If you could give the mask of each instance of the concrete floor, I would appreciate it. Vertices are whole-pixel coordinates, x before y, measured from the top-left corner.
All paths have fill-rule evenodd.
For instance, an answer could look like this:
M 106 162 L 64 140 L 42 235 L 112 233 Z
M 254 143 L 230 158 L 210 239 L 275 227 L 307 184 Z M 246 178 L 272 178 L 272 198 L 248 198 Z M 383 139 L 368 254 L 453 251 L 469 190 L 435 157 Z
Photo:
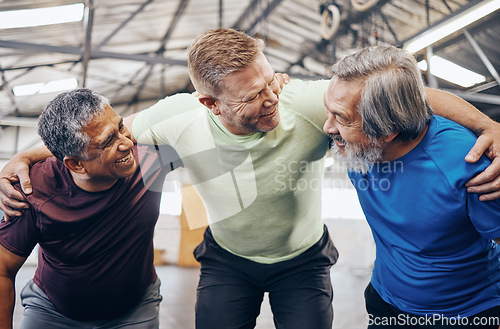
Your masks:
M 194 328 L 194 309 L 196 289 L 199 273 L 199 268 L 188 268 L 168 265 L 168 266 L 157 266 L 157 272 L 162 282 L 161 291 L 163 298 L 160 309 L 160 329 L 189 329 Z M 338 270 L 334 266 L 331 272 L 335 295 L 333 305 L 335 314 L 334 329 L 359 329 L 366 328 L 366 313 L 364 309 L 363 294 L 364 289 L 369 280 L 370 275 L 369 271 L 360 270 L 356 271 L 348 270 L 341 266 Z M 22 313 L 22 307 L 19 300 L 19 292 L 28 280 L 33 277 L 35 266 L 31 265 L 24 265 L 19 272 L 16 281 L 17 295 L 13 329 L 19 329 Z M 267 298 L 262 305 L 261 313 L 258 319 L 256 329 L 274 329 L 271 312 Z

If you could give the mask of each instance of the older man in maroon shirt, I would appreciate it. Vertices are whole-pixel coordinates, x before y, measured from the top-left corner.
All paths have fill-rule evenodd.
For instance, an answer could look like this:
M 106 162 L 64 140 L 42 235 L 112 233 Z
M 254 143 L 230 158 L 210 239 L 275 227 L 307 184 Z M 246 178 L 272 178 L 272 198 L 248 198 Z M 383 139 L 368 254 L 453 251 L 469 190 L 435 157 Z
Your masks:
M 158 217 L 162 183 L 171 165 L 161 166 L 154 148 L 134 145 L 121 117 L 114 112 L 105 98 L 87 89 L 79 89 L 58 95 L 40 115 L 39 132 L 46 146 L 56 156 L 32 166 L 33 194 L 25 196 L 32 207 L 23 211 L 22 216 L 0 223 L 0 328 L 11 328 L 15 296 L 15 275 L 38 242 L 40 246 L 37 269 L 34 277 L 21 292 L 22 303 L 25 307 L 22 328 L 96 328 L 159 328 L 158 315 L 161 298 L 158 279 L 153 266 L 153 232 Z

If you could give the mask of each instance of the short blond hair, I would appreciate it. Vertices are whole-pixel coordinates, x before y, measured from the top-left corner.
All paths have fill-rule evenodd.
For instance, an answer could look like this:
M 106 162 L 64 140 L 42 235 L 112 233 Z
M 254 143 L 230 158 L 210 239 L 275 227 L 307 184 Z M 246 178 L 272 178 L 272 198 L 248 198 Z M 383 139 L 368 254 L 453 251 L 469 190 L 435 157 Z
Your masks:
M 264 48 L 264 41 L 251 37 L 244 33 L 233 29 L 223 28 L 208 30 L 196 38 L 189 50 L 188 57 L 188 65 L 190 76 L 194 86 L 199 93 L 217 98 L 222 90 L 222 80 L 228 74 L 245 68 L 253 63 Z

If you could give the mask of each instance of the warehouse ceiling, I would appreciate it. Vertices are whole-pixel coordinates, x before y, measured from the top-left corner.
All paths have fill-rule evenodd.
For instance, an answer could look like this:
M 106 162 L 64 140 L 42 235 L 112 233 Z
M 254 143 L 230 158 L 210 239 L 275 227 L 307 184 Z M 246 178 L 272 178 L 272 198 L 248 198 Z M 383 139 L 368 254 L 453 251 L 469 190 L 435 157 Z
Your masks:
M 305 79 L 328 78 L 328 67 L 342 57 L 364 47 L 377 44 L 405 45 L 406 41 L 474 6 L 482 1 L 450 0 L 189 0 L 83 0 L 66 1 L 44 0 L 0 0 L 0 12 L 84 3 L 86 8 L 83 21 L 42 26 L 0 29 L 0 125 L 3 130 L 34 126 L 39 113 L 58 92 L 44 93 L 42 87 L 33 95 L 21 96 L 13 91 L 16 87 L 38 83 L 42 85 L 57 80 L 62 80 L 70 86 L 70 79 L 75 77 L 78 85 L 93 89 L 110 98 L 113 106 L 124 116 L 143 109 L 166 95 L 192 91 L 186 64 L 187 48 L 197 35 L 210 28 L 233 27 L 264 39 L 266 43 L 266 55 L 274 70 Z M 500 9 L 486 16 L 417 53 L 419 61 L 431 53 L 484 76 L 486 80 L 469 87 L 463 87 L 423 73 L 428 85 L 454 92 L 476 105 L 479 109 L 495 119 L 500 121 L 500 92 L 498 71 L 500 67 Z M 23 149 L 17 143 L 10 153 Z

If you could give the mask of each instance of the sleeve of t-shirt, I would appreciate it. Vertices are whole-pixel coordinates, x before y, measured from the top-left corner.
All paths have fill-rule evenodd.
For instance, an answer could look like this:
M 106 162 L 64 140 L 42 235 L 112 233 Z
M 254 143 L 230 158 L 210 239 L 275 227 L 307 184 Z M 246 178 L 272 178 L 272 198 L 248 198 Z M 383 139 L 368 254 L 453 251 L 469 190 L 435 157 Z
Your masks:
M 182 119 L 182 115 L 189 111 L 194 109 L 205 110 L 203 106 L 193 94 L 183 93 L 164 98 L 149 108 L 142 111 L 135 117 L 132 126 L 132 132 L 134 137 L 138 143 L 149 144 L 172 144 L 171 139 L 179 134 L 177 130 L 183 127 L 178 121 Z
M 490 159 L 484 156 L 474 163 L 468 163 L 463 159 L 467 153 L 473 146 L 477 138 L 473 133 L 451 121 L 440 117 L 435 117 L 440 127 L 440 132 L 435 139 L 434 148 L 434 154 L 441 155 L 433 159 L 438 164 L 442 172 L 447 178 L 459 197 L 466 202 L 466 207 L 469 218 L 476 229 L 482 236 L 488 239 L 493 239 L 500 238 L 500 200 L 486 201 L 479 201 L 479 194 L 473 193 L 468 193 L 465 186 L 466 182 L 484 171 L 491 163 Z M 452 144 L 453 151 L 448 150 Z M 445 136 L 441 139 L 440 140 L 440 136 Z
M 35 224 L 35 213 L 33 208 L 22 210 L 22 216 L 11 218 L 8 222 L 4 221 L 0 222 L 0 243 L 4 248 L 17 255 L 23 257 L 28 257 L 36 245 L 39 241 L 39 231 Z
M 484 237 L 488 239 L 496 239 L 500 238 L 500 200 L 483 201 L 479 201 L 479 194 L 475 193 L 467 193 L 467 207 L 469 216 L 477 231 Z M 491 163 L 490 161 L 483 156 L 479 161 L 484 163 L 479 163 L 477 167 L 484 168 Z
M 326 120 L 326 108 L 324 102 L 324 96 L 328 88 L 329 80 L 303 81 L 294 79 L 284 86 L 282 93 L 280 95 L 280 106 L 290 109 L 306 118 L 319 128 L 321 131 Z

